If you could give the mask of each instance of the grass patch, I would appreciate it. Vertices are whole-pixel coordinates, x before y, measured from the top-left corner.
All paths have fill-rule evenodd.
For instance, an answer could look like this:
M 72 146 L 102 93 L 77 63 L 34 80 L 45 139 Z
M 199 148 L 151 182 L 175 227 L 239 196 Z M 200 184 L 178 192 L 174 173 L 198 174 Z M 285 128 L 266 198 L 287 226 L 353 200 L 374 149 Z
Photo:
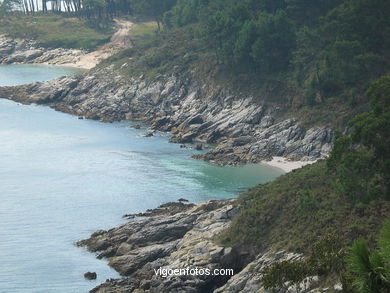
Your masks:
M 149 22 L 144 23 L 137 23 L 130 33 L 132 39 L 135 33 L 136 40 L 134 48 L 124 50 L 108 59 L 101 66 L 114 64 L 123 75 L 127 77 L 139 76 L 143 74 L 148 78 L 152 79 L 162 75 L 181 72 L 186 73 L 199 65 L 203 55 L 208 53 L 203 51 L 202 43 L 186 29 L 178 29 L 174 32 L 163 32 L 155 35 L 155 26 Z
M 131 37 L 133 38 L 137 38 L 146 36 L 150 36 L 154 35 L 157 31 L 158 27 L 156 22 L 150 21 L 151 22 L 146 22 L 134 23 L 130 30 Z
M 54 14 L 36 15 L 17 15 L 8 17 L 0 18 L 0 34 L 6 34 L 16 38 L 35 39 L 42 47 L 58 47 L 91 50 L 95 49 L 99 45 L 104 43 L 109 40 L 114 31 L 111 24 L 108 23 L 103 26 L 98 27 L 84 20 L 72 17 L 65 17 L 61 15 Z
M 272 182 L 254 187 L 243 194 L 239 199 L 244 208 L 234 219 L 230 228 L 217 238 L 226 245 L 234 245 L 249 244 L 259 250 L 272 248 L 279 249 L 289 249 L 297 251 L 305 251 L 322 236 L 328 234 L 339 235 L 347 246 L 358 237 L 363 237 L 374 243 L 382 222 L 390 213 L 390 202 L 381 200 L 374 200 L 365 204 L 361 203 L 355 204 L 349 201 L 349 199 L 337 193 L 334 184 L 335 180 L 334 175 L 328 173 L 325 160 L 281 176 Z

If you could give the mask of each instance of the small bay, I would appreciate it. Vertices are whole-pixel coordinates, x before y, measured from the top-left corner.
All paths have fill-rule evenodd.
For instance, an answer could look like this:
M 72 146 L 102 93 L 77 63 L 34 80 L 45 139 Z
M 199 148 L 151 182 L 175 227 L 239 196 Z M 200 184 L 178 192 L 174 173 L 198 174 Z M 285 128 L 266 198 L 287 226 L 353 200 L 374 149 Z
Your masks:
M 61 76 L 70 75 L 83 72 L 84 70 L 75 68 L 49 65 L 22 64 L 16 64 L 14 65 L 0 65 L 0 86 L 9 86 L 20 85 L 33 82 L 41 82 L 50 80 Z
M 143 137 L 145 129 L 133 129 L 130 122 L 104 123 L 88 120 L 80 120 L 73 116 L 55 111 L 47 107 L 34 105 L 23 105 L 7 100 L 0 101 L 0 291 L 9 293 L 86 292 L 109 278 L 118 277 L 117 273 L 108 267 L 104 260 L 98 260 L 91 254 L 73 245 L 75 241 L 85 238 L 98 229 L 108 229 L 125 221 L 120 216 L 129 213 L 141 212 L 165 202 L 185 198 L 197 204 L 208 200 L 236 197 L 238 191 L 256 184 L 270 181 L 283 173 L 279 170 L 261 165 L 249 165 L 241 167 L 220 167 L 190 158 L 197 151 L 180 148 L 177 144 L 168 143 L 168 134 L 159 133 L 153 137 Z M 45 81 L 59 76 L 78 73 L 75 69 L 40 65 L 0 65 L 0 86 L 21 84 L 36 81 Z M 97 281 L 84 281 L 83 274 L 87 271 L 95 271 L 98 275 Z

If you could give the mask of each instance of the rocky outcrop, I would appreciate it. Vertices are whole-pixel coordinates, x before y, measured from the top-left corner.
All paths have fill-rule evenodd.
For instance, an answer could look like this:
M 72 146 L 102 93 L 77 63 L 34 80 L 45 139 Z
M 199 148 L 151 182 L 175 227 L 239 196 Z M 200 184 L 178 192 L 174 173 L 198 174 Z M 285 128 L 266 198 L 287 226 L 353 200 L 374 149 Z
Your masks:
M 44 83 L 40 83 L 14 88 L 0 88 L 0 97 L 10 98 L 25 103 L 38 103 L 47 104 L 58 110 L 88 118 L 106 121 L 114 121 L 123 119 L 142 120 L 151 124 L 153 129 L 172 132 L 173 136 L 170 141 L 180 143 L 200 143 L 217 145 L 212 151 L 196 156 L 218 164 L 233 164 L 254 163 L 280 156 L 293 160 L 303 160 L 312 161 L 325 157 L 330 151 L 333 138 L 333 131 L 325 126 L 306 129 L 280 106 L 258 103 L 259 97 L 246 96 L 206 83 L 202 83 L 194 77 L 184 76 L 161 76 L 153 80 L 147 80 L 143 76 L 136 78 L 124 78 L 111 66 L 94 70 L 78 77 L 67 77 Z
M 238 263 L 234 263 L 232 249 L 223 247 L 213 242 L 212 238 L 226 228 L 229 224 L 233 215 L 238 212 L 238 208 L 233 205 L 233 201 L 213 201 L 190 208 L 183 212 L 174 213 L 170 212 L 160 215 L 148 217 L 129 222 L 116 228 L 106 231 L 99 231 L 93 234 L 89 239 L 78 242 L 78 245 L 86 246 L 89 251 L 97 252 L 99 257 L 108 257 L 110 265 L 126 278 L 117 280 L 109 280 L 91 292 L 131 292 L 136 288 L 152 292 L 205 292 L 226 281 L 226 279 L 211 275 L 202 275 L 164 276 L 156 274 L 157 270 L 180 269 L 220 269 L 229 265 L 236 270 Z
M 35 63 L 56 64 L 58 65 L 76 63 L 80 57 L 86 54 L 86 51 L 75 49 L 53 48 L 44 48 L 40 46 L 33 40 L 14 39 L 6 36 L 7 35 L 0 35 L 0 64 L 14 64 Z
M 303 258 L 303 254 L 289 253 L 285 251 L 280 251 L 276 253 L 268 252 L 264 254 L 260 254 L 241 271 L 228 280 L 226 284 L 214 291 L 214 293 L 250 293 L 255 292 L 266 293 L 270 292 L 264 288 L 262 280 L 263 276 L 263 272 L 265 268 L 277 262 L 286 261 L 297 261 Z M 319 289 L 319 278 L 316 276 L 306 278 L 301 284 L 293 285 L 286 284 L 285 288 L 280 288 L 280 292 L 299 292 L 301 293 L 328 292 L 328 289 Z
M 179 213 L 174 204 L 169 204 L 165 212 L 132 221 L 107 231 L 97 231 L 88 239 L 76 243 L 97 254 L 98 258 L 106 257 L 109 261 L 109 265 L 119 272 L 123 277 L 119 279 L 111 279 L 90 291 L 98 293 L 109 292 L 113 293 L 132 292 L 168 293 L 191 292 L 237 293 L 242 292 L 269 292 L 264 289 L 262 282 L 262 276 L 264 268 L 276 262 L 287 260 L 296 260 L 303 259 L 302 255 L 285 251 L 261 253 L 253 258 L 250 251 L 243 248 L 235 248 L 225 247 L 219 244 L 214 240 L 215 236 L 228 227 L 233 217 L 240 210 L 234 200 L 212 201 L 196 206 L 189 206 Z M 319 288 L 318 277 L 313 276 L 308 278 L 302 283 L 290 288 L 286 286 L 291 292 L 328 292 L 329 290 Z M 233 276 L 227 273 L 223 276 L 213 273 L 222 269 L 233 271 Z
M 220 164 L 255 163 L 276 156 L 281 156 L 294 160 L 314 160 L 326 157 L 330 150 L 333 138 L 333 131 L 326 126 L 305 128 L 281 106 L 259 102 L 265 100 L 260 97 L 246 95 L 199 80 L 193 76 L 180 74 L 167 76 L 160 76 L 150 81 L 143 76 L 130 78 L 123 76 L 112 66 L 95 69 L 79 76 L 64 77 L 45 83 L 37 83 L 15 87 L 0 87 L 0 98 L 7 98 L 23 103 L 35 103 L 49 105 L 55 109 L 82 117 L 110 122 L 125 119 L 149 122 L 153 130 L 170 131 L 173 135 L 170 141 L 180 143 L 216 144 L 215 148 L 196 157 Z M 233 200 L 213 201 L 196 206 L 179 203 L 163 205 L 159 209 L 136 215 L 125 215 L 130 219 L 137 219 L 107 231 L 96 231 L 89 239 L 78 242 L 79 246 L 85 246 L 89 251 L 97 253 L 97 258 L 107 258 L 110 265 L 121 274 L 124 278 L 108 280 L 90 292 L 216 292 L 266 292 L 262 285 L 262 269 L 278 260 L 297 259 L 303 256 L 285 252 L 260 254 L 256 256 L 242 248 L 225 247 L 215 242 L 214 237 L 229 226 L 232 218 L 240 210 Z M 0 63 L 45 63 L 56 64 L 73 63 L 83 52 L 76 50 L 42 49 L 33 42 L 11 39 L 0 35 Z M 212 274 L 160 276 L 154 272 L 187 268 L 207 269 L 213 271 L 217 269 L 233 269 L 235 276 L 217 276 Z M 316 286 L 314 275 L 300 292 L 308 292 Z
M 84 278 L 88 280 L 94 280 L 98 277 L 97 276 L 96 272 L 87 272 L 84 274 Z

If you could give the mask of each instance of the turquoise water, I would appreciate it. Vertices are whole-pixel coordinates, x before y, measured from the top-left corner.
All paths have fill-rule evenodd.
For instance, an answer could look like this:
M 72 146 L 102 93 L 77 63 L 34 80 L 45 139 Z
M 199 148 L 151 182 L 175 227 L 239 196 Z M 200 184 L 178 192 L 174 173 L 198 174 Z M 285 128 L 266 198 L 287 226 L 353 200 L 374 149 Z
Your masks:
M 19 85 L 39 81 L 45 81 L 56 78 L 62 76 L 81 72 L 84 70 L 72 68 L 48 65 L 39 65 L 19 64 L 17 65 L 0 65 L 0 86 Z
M 142 136 L 146 129 L 132 129 L 129 122 L 107 123 L 85 120 L 41 106 L 28 106 L 5 100 L 0 101 L 0 292 L 44 293 L 49 292 L 86 292 L 107 279 L 118 276 L 116 272 L 109 268 L 104 260 L 97 260 L 93 255 L 73 245 L 75 241 L 85 238 L 98 229 L 108 229 L 123 222 L 122 215 L 141 211 L 183 197 L 193 202 L 203 202 L 211 199 L 235 197 L 239 189 L 270 180 L 280 175 L 282 171 L 259 165 L 240 167 L 219 167 L 189 158 L 195 151 L 180 149 L 178 145 L 168 143 L 168 137 L 163 134 L 148 138 Z M 33 81 L 37 75 L 51 78 L 64 74 L 73 74 L 70 70 L 35 66 L 24 66 L 26 72 L 38 73 L 24 78 L 24 82 Z M 84 281 L 83 274 L 87 271 L 97 271 L 98 279 L 94 281 Z M 10 66 L 0 68 L 0 83 L 4 83 L 1 76 L 9 76 L 6 72 L 21 69 Z M 18 82 L 7 79 L 10 85 Z

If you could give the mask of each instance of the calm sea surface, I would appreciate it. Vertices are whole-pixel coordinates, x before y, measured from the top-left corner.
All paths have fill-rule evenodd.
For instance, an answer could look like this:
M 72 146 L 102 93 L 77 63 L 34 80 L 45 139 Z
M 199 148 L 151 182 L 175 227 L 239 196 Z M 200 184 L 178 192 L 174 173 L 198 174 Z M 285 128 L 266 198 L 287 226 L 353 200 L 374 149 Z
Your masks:
M 121 216 L 127 213 L 139 212 L 182 197 L 196 203 L 209 200 L 234 197 L 240 189 L 271 180 L 280 175 L 281 171 L 261 165 L 251 165 L 243 167 L 219 167 L 189 158 L 197 151 L 180 149 L 179 145 L 168 143 L 168 135 L 162 134 L 148 138 L 143 137 L 144 129 L 137 130 L 130 128 L 131 122 L 109 123 L 86 120 L 80 120 L 73 116 L 55 111 L 47 107 L 32 105 L 27 106 L 6 100 L 0 100 L 0 293 L 20 292 L 37 293 L 54 292 L 59 293 L 86 292 L 107 279 L 118 276 L 116 272 L 109 268 L 104 260 L 97 260 L 93 255 L 73 245 L 75 241 L 85 238 L 98 229 L 107 229 L 124 222 Z M 27 65 L 0 66 L 0 86 L 47 80 L 63 75 L 76 73 L 72 69 L 47 66 Z M 87 271 L 97 271 L 98 277 L 96 281 L 85 281 L 82 275 Z

